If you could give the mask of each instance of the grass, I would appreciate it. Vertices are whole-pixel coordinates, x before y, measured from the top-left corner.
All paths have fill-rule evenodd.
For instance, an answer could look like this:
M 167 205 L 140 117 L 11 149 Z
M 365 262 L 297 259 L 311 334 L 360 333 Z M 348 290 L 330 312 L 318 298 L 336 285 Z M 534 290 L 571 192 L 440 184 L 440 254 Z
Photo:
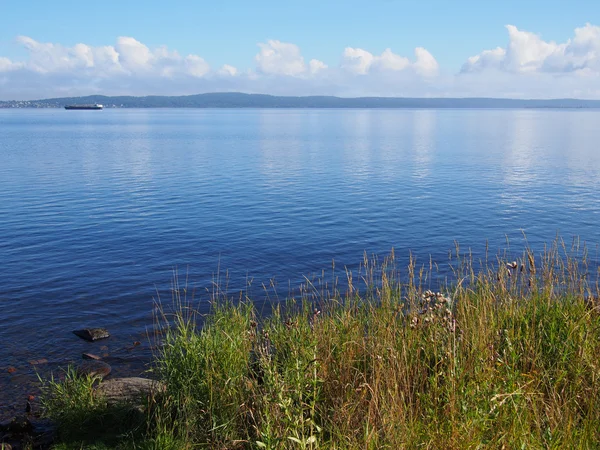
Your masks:
M 587 249 L 558 240 L 537 256 L 527 249 L 514 263 L 500 259 L 475 265 L 471 257 L 462 255 L 458 247 L 450 259 L 455 274 L 451 285 L 437 287 L 442 293 L 430 292 L 433 264 L 422 268 L 412 259 L 403 274 L 397 269 L 394 253 L 381 262 L 366 259 L 357 274 L 347 273 L 344 289 L 307 282 L 300 296 L 275 306 L 269 317 L 259 317 L 252 302 L 243 296 L 235 301 L 220 295 L 214 297 L 210 314 L 201 321 L 183 289 L 174 284 L 175 312 L 163 312 L 157 319 L 164 330 L 155 364 L 155 374 L 166 383 L 166 390 L 140 424 L 120 431 L 114 440 L 81 439 L 81 430 L 89 434 L 98 422 L 78 421 L 90 412 L 106 411 L 100 400 L 90 397 L 92 379 L 48 384 L 47 413 L 61 424 L 62 448 L 112 448 L 184 449 L 203 448 L 219 449 L 252 448 L 278 449 L 519 448 L 600 448 L 600 302 L 598 298 L 598 273 L 589 270 Z M 94 442 L 95 447 L 75 447 L 82 442 Z
M 146 416 L 137 411 L 123 405 L 109 405 L 106 400 L 95 392 L 95 387 L 101 379 L 96 377 L 79 375 L 73 367 L 68 367 L 59 379 L 42 380 L 42 406 L 46 416 L 51 418 L 58 426 L 60 441 L 54 448 L 58 450 L 81 449 L 99 450 L 117 448 L 131 448 L 131 444 L 137 441 L 145 441 L 146 431 Z

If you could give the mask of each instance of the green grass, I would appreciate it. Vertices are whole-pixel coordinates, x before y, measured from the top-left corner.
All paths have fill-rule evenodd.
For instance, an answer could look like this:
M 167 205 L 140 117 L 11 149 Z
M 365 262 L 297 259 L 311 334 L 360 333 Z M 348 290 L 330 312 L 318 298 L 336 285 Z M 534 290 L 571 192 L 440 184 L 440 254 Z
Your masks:
M 274 306 L 272 315 L 260 317 L 249 299 L 234 301 L 215 295 L 211 312 L 198 329 L 198 315 L 181 287 L 174 285 L 175 310 L 157 317 L 164 330 L 154 372 L 168 388 L 145 417 L 144 422 L 112 434 L 111 440 L 101 440 L 90 431 L 96 424 L 76 419 L 103 408 L 101 400 L 89 398 L 92 380 L 49 384 L 46 404 L 49 415 L 61 424 L 62 449 L 80 448 L 217 449 L 252 448 L 280 449 L 517 448 L 600 448 L 600 302 L 594 301 L 598 296 L 598 274 L 589 271 L 586 249 L 557 241 L 539 256 L 526 250 L 512 269 L 501 259 L 474 269 L 474 262 L 457 251 L 451 258 L 455 283 L 436 287 L 442 294 L 429 293 L 434 266 L 419 267 L 413 259 L 404 272 L 397 269 L 394 254 L 381 262 L 365 259 L 358 274 L 349 275 L 342 293 L 335 286 L 307 282 L 301 297 Z M 93 442 L 96 447 L 74 447 L 81 442 Z M 81 440 L 82 430 L 93 438 Z
M 147 432 L 147 417 L 136 410 L 120 405 L 108 405 L 104 398 L 98 395 L 94 388 L 101 379 L 88 376 L 80 376 L 73 367 L 68 367 L 63 373 L 60 379 L 42 380 L 42 405 L 45 415 L 53 420 L 58 426 L 58 434 L 61 442 L 54 447 L 58 449 L 94 449 L 98 450 L 111 448 L 128 449 L 138 441 L 146 441 Z

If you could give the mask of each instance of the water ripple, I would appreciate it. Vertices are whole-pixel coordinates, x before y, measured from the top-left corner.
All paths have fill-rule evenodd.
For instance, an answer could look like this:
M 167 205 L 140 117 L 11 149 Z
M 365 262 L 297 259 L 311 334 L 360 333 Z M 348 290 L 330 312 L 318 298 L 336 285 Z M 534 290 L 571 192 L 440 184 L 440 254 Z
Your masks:
M 153 301 L 158 295 L 170 300 L 169 286 L 174 269 L 186 275 L 199 298 L 205 298 L 217 271 L 226 269 L 231 291 L 242 289 L 250 277 L 260 298 L 262 284 L 274 278 L 285 291 L 336 262 L 337 267 L 356 268 L 364 252 L 385 254 L 393 247 L 405 262 L 410 250 L 425 262 L 431 256 L 443 264 L 456 239 L 481 256 L 487 239 L 491 248 L 504 246 L 506 235 L 520 243 L 524 229 L 532 246 L 541 246 L 559 232 L 567 237 L 580 234 L 592 247 L 600 243 L 599 219 L 600 155 L 595 146 L 600 139 L 599 111 L 332 110 L 107 110 L 97 114 L 70 114 L 64 111 L 0 110 L 0 311 L 3 321 L 0 338 L 11 345 L 0 346 L 0 364 L 23 367 L 24 355 L 76 355 L 82 344 L 70 336 L 70 329 L 88 325 L 107 325 L 115 336 L 112 345 L 125 347 L 152 322 Z

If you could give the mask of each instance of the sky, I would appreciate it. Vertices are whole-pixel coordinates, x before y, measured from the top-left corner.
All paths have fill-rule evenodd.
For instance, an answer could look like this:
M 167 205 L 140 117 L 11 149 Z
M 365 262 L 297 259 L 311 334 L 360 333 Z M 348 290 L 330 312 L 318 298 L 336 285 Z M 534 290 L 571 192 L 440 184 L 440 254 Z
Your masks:
M 68 0 L 0 0 L 0 100 L 18 100 L 94 94 L 115 95 L 177 95 L 232 91 L 286 95 L 445 97 L 579 98 L 600 99 L 600 1 L 596 0 L 505 0 L 501 2 L 429 0 L 408 1 L 394 0 L 264 0 L 170 1 L 106 0 L 93 2 Z

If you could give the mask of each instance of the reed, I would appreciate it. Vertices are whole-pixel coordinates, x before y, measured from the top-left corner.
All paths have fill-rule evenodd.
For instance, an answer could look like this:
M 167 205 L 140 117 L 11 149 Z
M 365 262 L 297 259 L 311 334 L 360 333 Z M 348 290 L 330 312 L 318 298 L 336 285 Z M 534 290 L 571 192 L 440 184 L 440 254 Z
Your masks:
M 568 245 L 559 238 L 537 255 L 526 248 L 519 258 L 477 262 L 457 246 L 450 259 L 455 276 L 432 289 L 435 264 L 420 265 L 412 257 L 407 268 L 399 271 L 394 252 L 383 261 L 366 258 L 356 272 L 347 271 L 343 286 L 306 281 L 300 296 L 273 306 L 269 317 L 259 316 L 253 303 L 242 294 L 234 300 L 216 291 L 209 316 L 201 317 L 184 289 L 175 283 L 172 310 L 162 309 L 157 319 L 163 330 L 155 363 L 155 374 L 165 382 L 168 390 L 148 416 L 146 439 L 135 448 L 264 448 L 268 449 L 527 448 L 594 448 L 600 446 L 600 311 L 597 269 L 592 269 L 586 248 L 576 241 Z

